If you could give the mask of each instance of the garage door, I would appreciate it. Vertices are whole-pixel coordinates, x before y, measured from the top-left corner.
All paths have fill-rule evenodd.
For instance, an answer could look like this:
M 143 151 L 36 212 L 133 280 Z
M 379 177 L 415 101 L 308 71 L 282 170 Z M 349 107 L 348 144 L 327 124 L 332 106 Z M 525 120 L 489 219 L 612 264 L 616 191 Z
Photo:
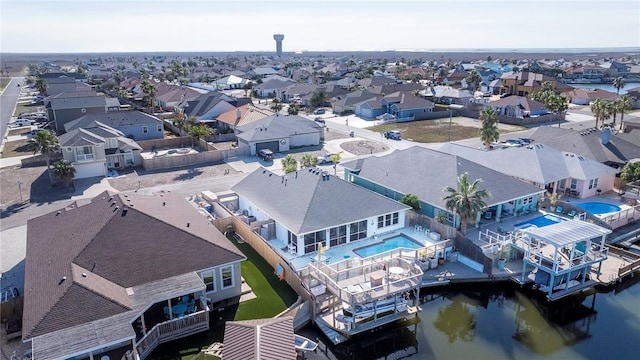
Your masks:
M 106 176 L 106 167 L 104 162 L 93 162 L 89 163 L 73 163 L 75 170 L 76 168 L 76 173 L 74 179 L 78 179 L 91 177 L 102 176 Z
M 279 153 L 279 145 L 278 141 L 272 141 L 268 142 L 256 143 L 256 154 L 259 150 L 264 149 L 268 149 L 275 153 Z

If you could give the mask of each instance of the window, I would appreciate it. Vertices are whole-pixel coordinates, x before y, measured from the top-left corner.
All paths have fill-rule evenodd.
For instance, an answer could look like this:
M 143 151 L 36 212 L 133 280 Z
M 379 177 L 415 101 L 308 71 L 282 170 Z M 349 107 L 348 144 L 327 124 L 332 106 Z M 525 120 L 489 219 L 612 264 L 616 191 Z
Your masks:
M 225 289 L 233 286 L 234 285 L 233 276 L 233 270 L 231 266 L 229 266 L 221 269 L 221 279 L 222 289 Z
M 572 190 L 576 190 L 577 188 L 577 179 L 571 179 L 571 183 L 570 188 Z
M 142 129 L 143 133 L 146 134 L 148 133 L 148 128 L 147 126 L 143 126 Z
M 84 146 L 80 147 L 76 147 L 76 160 L 79 161 L 88 161 L 93 159 L 93 150 L 91 146 Z
M 201 273 L 201 278 L 206 287 L 206 292 L 208 292 L 215 291 L 215 287 L 214 274 L 213 270 L 209 270 Z
M 325 244 L 326 240 L 326 231 L 322 230 L 314 233 L 304 234 L 304 252 L 305 254 L 316 251 L 319 248 L 320 244 Z
M 380 228 L 393 225 L 398 224 L 399 220 L 399 215 L 397 212 L 392 214 L 388 214 L 384 216 L 379 216 L 378 219 L 378 228 Z
M 598 183 L 598 178 L 593 179 L 589 180 L 589 189 L 592 189 L 597 187 Z
M 347 238 L 346 235 L 346 225 L 343 225 L 329 229 L 329 233 L 330 247 L 331 247 L 346 243 Z
M 118 147 L 117 140 L 116 138 L 110 138 L 109 141 L 109 148 L 116 148 Z
M 361 239 L 366 238 L 367 234 L 367 220 L 363 220 L 363 221 L 351 223 L 349 226 L 350 226 L 350 241 L 355 241 Z
M 162 132 L 163 130 L 163 129 L 162 125 L 158 124 L 157 126 L 157 130 L 158 132 Z

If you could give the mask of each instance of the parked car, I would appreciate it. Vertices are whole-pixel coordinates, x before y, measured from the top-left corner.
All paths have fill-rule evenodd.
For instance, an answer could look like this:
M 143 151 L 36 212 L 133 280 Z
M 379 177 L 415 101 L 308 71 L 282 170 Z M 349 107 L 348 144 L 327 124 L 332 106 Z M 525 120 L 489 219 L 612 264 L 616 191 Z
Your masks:
M 401 134 L 399 130 L 392 130 L 390 131 L 384 132 L 383 134 L 386 139 L 401 140 Z
M 336 153 L 327 153 L 323 155 L 317 157 L 318 161 L 318 164 L 322 165 L 323 164 L 333 163 L 332 159 L 331 161 L 331 156 L 332 156 Z
M 519 139 L 524 145 L 528 145 L 532 143 L 533 141 L 533 139 L 529 138 L 519 138 Z
M 325 120 L 321 117 L 315 117 L 314 120 L 315 121 L 319 123 L 320 123 L 324 124 L 325 122 Z
M 18 127 L 28 126 L 33 125 L 33 120 L 29 119 L 19 118 L 21 119 L 16 119 L 14 123 L 13 124 Z
M 313 114 L 317 115 L 324 114 L 325 114 L 325 109 L 323 108 L 319 108 L 315 110 L 314 110 Z
M 268 160 L 272 160 L 274 158 L 274 154 L 271 150 L 267 149 L 260 149 L 257 154 L 257 156 L 266 161 Z

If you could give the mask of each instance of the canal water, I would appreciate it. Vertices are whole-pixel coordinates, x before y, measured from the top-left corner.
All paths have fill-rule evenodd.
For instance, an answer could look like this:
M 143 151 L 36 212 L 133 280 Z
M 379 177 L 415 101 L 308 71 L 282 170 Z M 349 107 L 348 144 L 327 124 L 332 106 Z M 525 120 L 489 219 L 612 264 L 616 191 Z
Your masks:
M 598 89 L 604 90 L 615 93 L 618 91 L 612 84 L 567 84 L 570 86 L 575 88 Z M 640 83 L 627 83 L 624 87 L 620 89 L 619 94 L 622 95 L 626 94 L 628 89 L 631 89 L 640 86 Z
M 640 347 L 640 275 L 612 289 L 586 292 L 549 304 L 534 290 L 522 290 L 518 287 L 503 284 L 492 288 L 488 285 L 455 289 L 445 292 L 421 292 L 419 320 L 413 324 L 388 327 L 336 346 L 328 346 L 325 356 L 322 345 L 318 354 L 309 354 L 306 359 L 378 359 L 393 358 L 428 359 L 621 359 L 637 358 Z M 316 336 L 324 343 L 329 342 L 314 328 L 309 327 L 302 332 L 309 337 Z

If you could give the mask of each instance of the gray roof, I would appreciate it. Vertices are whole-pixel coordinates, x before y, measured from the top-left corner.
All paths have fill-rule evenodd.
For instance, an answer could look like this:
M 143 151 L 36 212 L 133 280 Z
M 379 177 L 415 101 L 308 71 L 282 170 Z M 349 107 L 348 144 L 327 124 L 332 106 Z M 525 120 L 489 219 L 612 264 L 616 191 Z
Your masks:
M 250 142 L 268 140 L 277 140 L 294 135 L 317 133 L 322 131 L 322 127 L 313 121 L 298 115 L 272 115 L 254 121 L 246 125 L 241 126 L 237 128 L 240 133 L 236 136 L 240 139 Z
M 273 219 L 295 234 L 303 234 L 363 220 L 372 217 L 405 210 L 410 207 L 361 187 L 345 181 L 331 175 L 323 176 L 319 169 L 305 169 L 283 176 L 279 176 L 264 169 L 258 169 L 234 186 L 232 190 L 247 199 Z
M 263 89 L 284 89 L 296 84 L 294 81 L 290 80 L 282 81 L 284 80 L 274 79 L 269 79 L 260 84 L 254 87 L 258 90 Z
M 105 142 L 104 137 L 95 134 L 85 129 L 79 128 L 80 129 L 75 129 L 60 136 L 59 137 L 59 141 L 60 145 L 64 147 L 71 146 L 87 146 Z
M 540 227 L 529 227 L 522 230 L 529 235 L 535 238 L 540 239 L 544 242 L 552 245 L 556 247 L 560 247 L 577 243 L 583 241 L 604 236 L 612 233 L 612 231 L 591 223 L 577 219 L 559 222 L 548 226 Z
M 452 143 L 442 144 L 438 150 L 456 155 L 467 159 L 510 176 L 539 184 L 545 184 L 569 178 L 573 178 L 581 180 L 586 180 L 617 173 L 618 170 L 588 158 L 572 153 L 559 151 L 547 145 L 535 143 L 527 147 L 515 147 L 486 151 Z
M 75 83 L 76 81 L 76 79 L 71 77 L 63 76 L 59 76 L 61 77 L 49 78 L 48 78 L 44 80 L 48 83 L 46 84 L 60 84 Z
M 94 127 L 96 122 L 103 124 L 116 129 L 134 125 L 153 125 L 162 124 L 162 120 L 154 116 L 138 111 L 121 111 L 117 112 L 110 112 L 102 114 L 92 114 L 83 116 L 64 125 L 66 132 L 78 128 L 85 128 Z
M 485 202 L 490 206 L 502 203 L 526 196 L 530 196 L 545 191 L 541 189 L 494 170 L 458 156 L 415 146 L 408 149 L 395 151 L 391 154 L 379 157 L 370 157 L 342 164 L 345 168 L 354 171 L 359 171 L 358 175 L 362 178 L 403 194 L 414 194 L 422 201 L 442 209 L 446 208 L 443 198 L 446 194 L 445 190 L 447 186 L 455 187 L 459 178 L 462 174 L 467 173 L 470 181 L 482 179 L 481 188 L 488 191 L 491 195 Z
M 343 95 L 338 96 L 334 102 L 334 105 L 345 106 L 354 105 L 363 101 L 376 97 L 377 95 L 365 90 L 358 90 L 353 92 Z
M 106 108 L 106 102 L 105 97 L 101 96 L 77 96 L 79 97 L 58 98 L 54 98 L 50 99 L 49 107 L 54 110 L 71 109 L 93 107 L 102 107 Z
M 602 163 L 608 163 L 623 164 L 633 159 L 640 158 L 640 146 L 634 144 L 615 135 L 611 134 L 607 144 L 602 144 L 602 139 L 603 131 L 594 129 L 585 129 L 580 131 L 569 129 L 546 126 L 542 126 L 533 131 L 530 136 L 537 143 L 543 143 L 560 150 L 575 153 L 592 159 Z
M 295 347 L 293 327 L 293 318 L 289 316 L 278 318 L 260 319 L 240 321 L 228 321 L 225 323 L 224 346 L 222 356 L 224 360 L 242 360 L 249 359 L 272 360 L 294 360 L 297 359 Z

